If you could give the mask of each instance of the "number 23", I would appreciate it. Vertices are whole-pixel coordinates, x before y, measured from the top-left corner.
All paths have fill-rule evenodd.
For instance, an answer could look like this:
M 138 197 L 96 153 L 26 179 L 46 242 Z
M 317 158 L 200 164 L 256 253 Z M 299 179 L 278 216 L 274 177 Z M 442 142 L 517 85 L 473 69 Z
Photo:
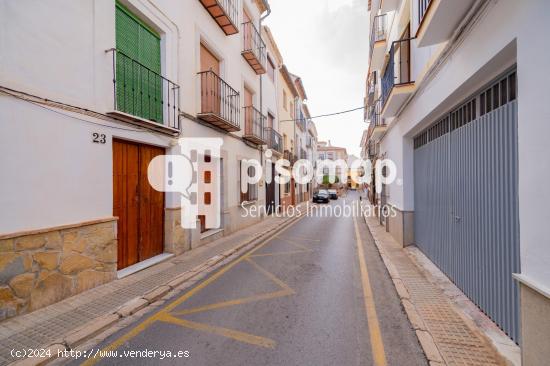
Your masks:
M 106 142 L 106 136 L 105 134 L 93 133 L 93 142 L 96 143 L 105 144 Z

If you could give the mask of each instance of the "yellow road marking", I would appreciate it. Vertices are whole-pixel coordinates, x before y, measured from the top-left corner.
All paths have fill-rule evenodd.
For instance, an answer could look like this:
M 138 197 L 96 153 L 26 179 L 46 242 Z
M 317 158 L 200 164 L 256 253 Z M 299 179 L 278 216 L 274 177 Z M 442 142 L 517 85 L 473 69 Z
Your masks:
M 375 366 L 386 366 L 386 360 L 384 347 L 375 306 L 374 299 L 368 273 L 363 246 L 356 218 L 353 215 L 357 247 L 357 252 L 359 261 L 365 306 L 370 336 L 370 340 Z
M 173 312 L 173 314 L 180 315 L 185 315 L 190 314 L 223 308 L 238 305 L 270 299 L 287 296 L 294 294 L 294 291 L 282 290 L 273 292 L 257 295 L 231 300 L 221 302 L 198 307 L 195 308 L 182 310 Z
M 118 348 L 125 343 L 138 335 L 145 330 L 155 322 L 158 321 L 162 321 L 163 316 L 168 313 L 181 304 L 206 287 L 210 284 L 218 279 L 229 270 L 249 257 L 254 253 L 272 241 L 273 238 L 269 238 L 256 247 L 233 262 L 220 269 L 206 280 L 187 292 L 179 298 L 131 329 L 131 330 L 102 349 L 101 351 L 110 351 Z M 86 360 L 82 365 L 89 366 L 93 365 L 101 360 L 101 357 L 95 357 Z M 305 214 L 287 226 L 284 230 L 287 230 L 305 217 Z M 289 286 L 284 284 L 285 288 Z
M 297 248 L 302 249 L 305 251 L 311 252 L 314 251 L 314 250 L 306 246 L 291 239 L 280 237 L 276 237 L 279 239 L 288 243 Z
M 295 294 L 295 291 L 282 281 L 249 258 L 244 259 L 261 273 L 279 286 L 282 290 L 273 292 L 245 297 L 202 306 L 190 309 L 186 309 L 173 312 L 173 314 L 182 315 L 195 313 L 227 307 L 243 304 L 290 295 Z
M 251 264 L 259 271 L 269 278 L 283 289 L 290 292 L 295 293 L 293 289 L 292 289 L 285 283 L 278 278 L 270 272 L 266 270 L 251 259 L 249 258 L 244 259 Z
M 200 323 L 178 318 L 166 313 L 165 313 L 160 317 L 159 321 L 174 324 L 195 330 L 204 331 L 222 336 L 242 342 L 262 347 L 274 349 L 276 342 L 268 338 L 257 336 L 242 332 L 226 328 Z

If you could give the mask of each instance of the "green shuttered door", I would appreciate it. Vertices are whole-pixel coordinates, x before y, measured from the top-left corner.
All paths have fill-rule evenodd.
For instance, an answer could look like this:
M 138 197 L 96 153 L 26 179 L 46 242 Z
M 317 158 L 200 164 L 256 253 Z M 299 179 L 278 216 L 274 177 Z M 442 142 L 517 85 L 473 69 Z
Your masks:
M 120 4 L 116 3 L 116 46 L 118 50 L 116 64 L 116 74 L 117 108 L 120 111 L 158 122 L 162 124 L 163 106 L 162 100 L 163 90 L 163 84 L 161 76 L 160 38 L 157 34 Z

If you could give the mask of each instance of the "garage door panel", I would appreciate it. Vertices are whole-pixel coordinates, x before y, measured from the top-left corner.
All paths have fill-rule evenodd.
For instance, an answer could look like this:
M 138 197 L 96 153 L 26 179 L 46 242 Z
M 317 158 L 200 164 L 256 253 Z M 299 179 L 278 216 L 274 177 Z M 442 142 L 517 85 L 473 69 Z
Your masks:
M 512 100 L 500 97 L 508 103 L 501 105 L 485 104 L 481 93 L 453 111 L 437 123 L 415 138 L 414 162 L 415 202 L 415 243 L 449 278 L 514 340 L 519 342 L 519 297 L 517 285 L 511 275 L 520 271 L 518 199 L 517 104 L 514 92 Z M 458 110 L 457 119 L 453 119 Z

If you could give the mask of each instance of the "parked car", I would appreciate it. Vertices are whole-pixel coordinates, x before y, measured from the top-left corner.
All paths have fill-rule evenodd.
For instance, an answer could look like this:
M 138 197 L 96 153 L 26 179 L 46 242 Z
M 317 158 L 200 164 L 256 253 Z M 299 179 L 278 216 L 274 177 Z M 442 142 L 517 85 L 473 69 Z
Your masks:
M 328 193 L 330 197 L 330 199 L 338 199 L 338 197 L 337 190 L 335 189 L 330 189 L 329 188 Z
M 326 190 L 319 190 L 318 192 L 314 193 L 313 198 L 313 202 L 320 203 L 328 203 L 330 199 L 330 196 L 328 191 Z

